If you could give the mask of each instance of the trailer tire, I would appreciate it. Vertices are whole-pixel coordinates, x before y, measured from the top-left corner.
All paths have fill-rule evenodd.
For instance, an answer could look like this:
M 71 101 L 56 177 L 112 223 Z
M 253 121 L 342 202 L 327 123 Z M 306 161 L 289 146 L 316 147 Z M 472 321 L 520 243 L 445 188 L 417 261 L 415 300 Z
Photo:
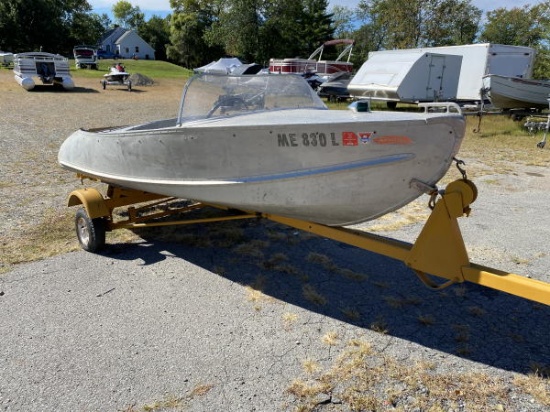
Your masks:
M 102 83 L 103 90 L 107 89 L 106 88 L 107 83 L 104 79 L 101 83 Z
M 79 208 L 76 213 L 75 220 L 75 226 L 77 237 L 82 248 L 89 252 L 94 253 L 102 249 L 105 245 L 106 223 L 104 218 L 99 218 L 91 219 L 84 208 Z

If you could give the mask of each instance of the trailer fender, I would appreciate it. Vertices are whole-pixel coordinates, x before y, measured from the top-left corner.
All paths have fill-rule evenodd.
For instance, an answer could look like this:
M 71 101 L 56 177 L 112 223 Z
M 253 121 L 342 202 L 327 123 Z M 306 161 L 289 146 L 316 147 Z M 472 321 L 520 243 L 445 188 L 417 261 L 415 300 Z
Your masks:
M 93 219 L 103 217 L 110 217 L 110 212 L 103 195 L 99 191 L 93 188 L 86 188 L 77 190 L 70 193 L 68 200 L 68 205 L 69 207 L 81 204 L 84 206 L 90 219 Z

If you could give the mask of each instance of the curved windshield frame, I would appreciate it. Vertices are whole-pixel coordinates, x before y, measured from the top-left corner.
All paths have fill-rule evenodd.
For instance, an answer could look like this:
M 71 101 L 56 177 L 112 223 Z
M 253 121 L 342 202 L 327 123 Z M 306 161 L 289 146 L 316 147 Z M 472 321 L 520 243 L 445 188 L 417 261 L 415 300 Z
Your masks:
M 275 75 L 271 74 L 235 76 L 231 75 L 203 74 L 194 75 L 185 86 L 178 116 L 178 124 L 193 120 L 241 115 L 255 112 L 304 108 L 327 109 L 324 103 L 310 86 L 305 79 L 298 75 Z

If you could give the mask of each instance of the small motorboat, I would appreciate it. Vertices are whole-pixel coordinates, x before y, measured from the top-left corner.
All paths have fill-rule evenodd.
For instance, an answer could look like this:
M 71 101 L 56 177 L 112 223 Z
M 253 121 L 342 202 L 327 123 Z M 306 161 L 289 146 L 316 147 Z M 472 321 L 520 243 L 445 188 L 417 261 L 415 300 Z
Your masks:
M 104 74 L 104 79 L 101 80 L 101 82 L 103 89 L 106 89 L 107 85 L 123 85 L 127 87 L 128 91 L 132 91 L 132 83 L 130 79 L 130 73 L 126 72 L 125 67 L 118 63 L 110 68 L 108 73 Z
M 449 168 L 464 136 L 465 119 L 455 103 L 421 103 L 422 112 L 370 111 L 368 101 L 357 101 L 347 110 L 329 110 L 303 78 L 297 75 L 278 76 L 272 75 L 238 76 L 199 74 L 190 79 L 185 87 L 177 118 L 124 127 L 78 130 L 66 139 L 59 150 L 58 160 L 62 167 L 113 186 L 219 205 L 242 210 L 268 213 L 335 226 L 348 225 L 376 218 L 404 206 L 427 191 L 431 191 Z
M 483 77 L 483 87 L 482 92 L 485 93 L 493 106 L 500 109 L 516 109 L 520 108 L 527 109 L 533 108 L 541 110 L 548 108 L 550 96 L 550 81 L 544 80 L 524 79 L 524 78 L 504 76 L 490 74 Z
M 350 94 L 347 87 L 353 77 L 352 73 L 344 72 L 340 72 L 342 73 L 337 73 L 328 78 L 328 80 L 318 86 L 317 91 L 318 95 L 326 98 L 330 101 L 334 101 L 345 100 L 350 98 Z

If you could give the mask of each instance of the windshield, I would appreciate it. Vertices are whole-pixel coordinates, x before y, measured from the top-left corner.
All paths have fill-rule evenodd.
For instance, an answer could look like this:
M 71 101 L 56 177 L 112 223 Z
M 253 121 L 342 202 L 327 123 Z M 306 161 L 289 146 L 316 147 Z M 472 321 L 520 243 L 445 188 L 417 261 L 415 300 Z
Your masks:
M 241 76 L 206 74 L 200 74 L 191 78 L 185 87 L 179 113 L 178 124 L 191 120 L 239 115 L 260 111 L 305 108 L 328 109 L 325 105 L 305 80 L 299 75 L 245 75 Z

